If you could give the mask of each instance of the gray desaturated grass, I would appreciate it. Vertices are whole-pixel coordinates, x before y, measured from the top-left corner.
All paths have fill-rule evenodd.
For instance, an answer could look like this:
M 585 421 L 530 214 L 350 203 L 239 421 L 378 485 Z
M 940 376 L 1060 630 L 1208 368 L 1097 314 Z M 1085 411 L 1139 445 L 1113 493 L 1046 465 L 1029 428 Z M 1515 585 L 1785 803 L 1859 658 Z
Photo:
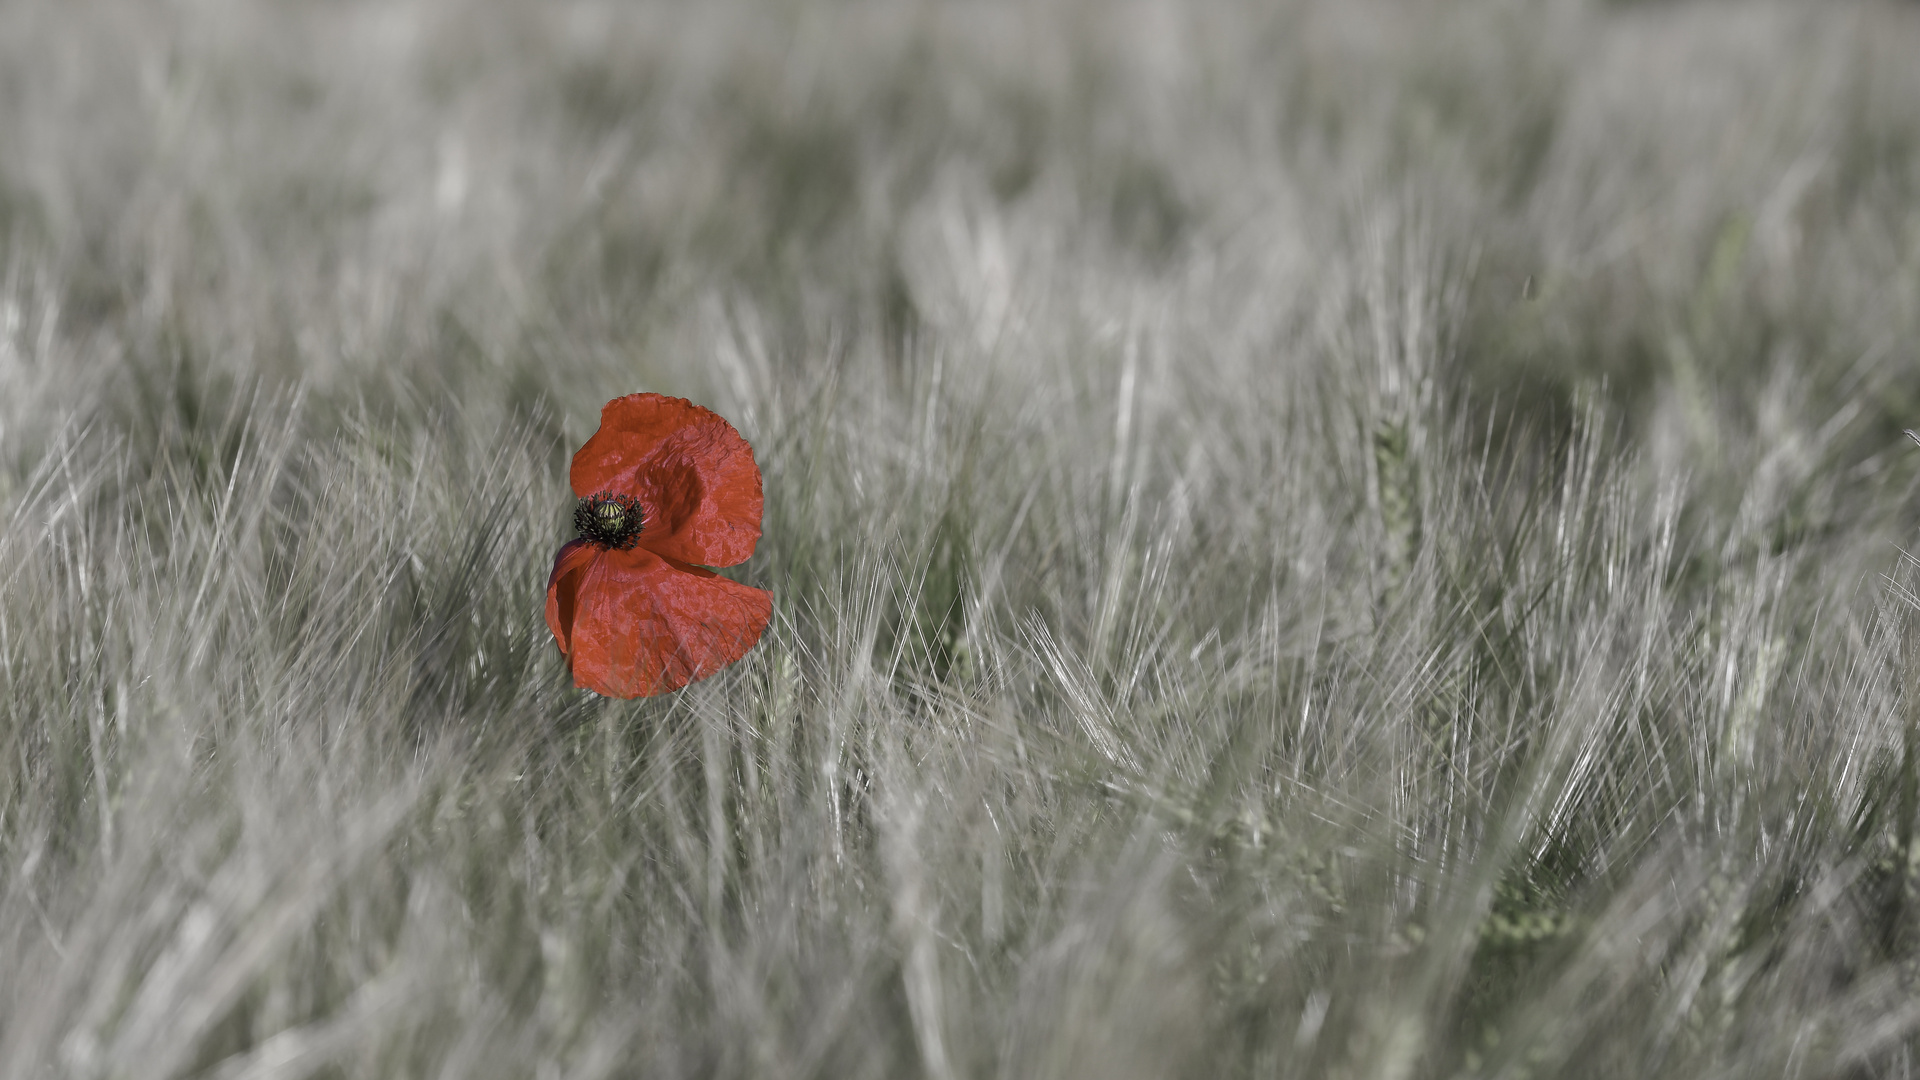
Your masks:
M 1920 13 L 1899 3 L 1376 3 L 700 4 L 14 0 L 0 16 L 0 1077 L 1897 1077 L 1920 1072 L 1920 727 L 1912 545 L 1920 513 L 1920 270 Z M 623 703 L 572 690 L 540 617 L 544 576 L 571 513 L 564 466 L 610 396 L 645 389 L 689 396 L 729 416 L 755 445 L 767 483 L 766 538 L 739 576 L 776 594 L 775 623 L 745 662 L 673 698 Z

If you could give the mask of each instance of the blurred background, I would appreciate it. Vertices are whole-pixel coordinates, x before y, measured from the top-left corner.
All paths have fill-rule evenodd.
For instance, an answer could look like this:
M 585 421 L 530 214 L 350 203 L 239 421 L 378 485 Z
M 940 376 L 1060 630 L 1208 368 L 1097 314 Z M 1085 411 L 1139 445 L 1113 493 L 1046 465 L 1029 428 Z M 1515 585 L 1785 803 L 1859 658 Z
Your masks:
M 546 395 L 591 405 L 612 371 L 700 390 L 696 342 L 749 309 L 772 364 L 830 363 L 937 335 L 992 333 L 1133 289 L 1191 315 L 1204 306 L 1224 340 L 1193 352 L 1271 352 L 1387 209 L 1438 258 L 1455 263 L 1463 308 L 1434 376 L 1489 399 L 1560 408 L 1589 386 L 1673 452 L 1736 453 L 1767 390 L 1912 421 L 1898 378 L 1913 315 L 1914 14 L 1906 6 L 1670 3 L 982 4 L 209 3 L 10 4 L 4 15 L 0 233 L 6 247 L 8 446 L 98 394 L 111 375 L 186 371 L 211 379 L 303 380 L 328 396 L 381 383 L 506 407 Z

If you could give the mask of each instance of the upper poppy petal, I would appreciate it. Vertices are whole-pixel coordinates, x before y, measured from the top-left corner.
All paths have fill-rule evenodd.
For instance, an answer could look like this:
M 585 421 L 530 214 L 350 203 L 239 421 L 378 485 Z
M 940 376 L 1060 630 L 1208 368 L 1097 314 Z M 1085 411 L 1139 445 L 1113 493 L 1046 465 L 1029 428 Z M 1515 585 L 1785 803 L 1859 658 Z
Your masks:
M 567 657 L 576 685 L 607 696 L 629 698 L 670 692 L 714 673 L 743 656 L 758 641 L 771 615 L 771 595 L 697 568 L 677 566 L 642 547 L 622 551 L 594 544 L 585 558 L 563 549 L 550 579 L 548 609 L 550 626 Z
M 760 473 L 748 444 L 724 418 L 682 399 L 642 392 L 615 399 L 603 406 L 601 425 L 573 457 L 569 481 L 581 499 L 603 491 L 638 497 L 647 517 L 638 543 L 666 557 L 697 565 L 730 566 L 749 558 L 759 537 L 763 503 Z

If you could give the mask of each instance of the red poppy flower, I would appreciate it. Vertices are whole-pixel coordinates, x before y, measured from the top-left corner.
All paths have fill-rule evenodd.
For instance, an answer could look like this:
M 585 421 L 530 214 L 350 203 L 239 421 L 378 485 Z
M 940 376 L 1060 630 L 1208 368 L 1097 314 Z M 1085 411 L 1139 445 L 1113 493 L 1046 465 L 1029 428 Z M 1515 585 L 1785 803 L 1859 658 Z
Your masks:
M 606 696 L 630 698 L 671 692 L 739 660 L 758 641 L 771 614 L 771 594 L 721 577 L 704 567 L 734 565 L 749 558 L 759 537 L 763 503 L 760 474 L 748 444 L 724 418 L 683 399 L 644 392 L 615 399 L 604 405 L 600 427 L 573 457 L 569 481 L 580 501 L 574 517 L 581 536 L 560 549 L 548 583 L 546 619 L 578 686 Z

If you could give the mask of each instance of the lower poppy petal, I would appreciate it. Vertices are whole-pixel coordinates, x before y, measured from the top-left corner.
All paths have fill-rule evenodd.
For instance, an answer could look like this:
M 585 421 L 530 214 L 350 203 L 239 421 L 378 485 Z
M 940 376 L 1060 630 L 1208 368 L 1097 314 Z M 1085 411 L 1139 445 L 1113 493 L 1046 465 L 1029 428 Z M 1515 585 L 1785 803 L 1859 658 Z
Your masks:
M 713 674 L 743 656 L 758 641 L 771 615 L 771 595 L 700 569 L 674 564 L 643 548 L 622 551 L 595 545 L 589 556 L 571 555 L 563 548 L 549 587 L 549 624 L 567 657 L 576 685 L 606 696 L 629 698 L 666 693 Z
M 566 544 L 558 551 L 547 589 L 546 622 L 563 654 L 571 653 L 572 628 L 575 622 L 580 585 L 595 557 L 605 546 L 580 538 Z

